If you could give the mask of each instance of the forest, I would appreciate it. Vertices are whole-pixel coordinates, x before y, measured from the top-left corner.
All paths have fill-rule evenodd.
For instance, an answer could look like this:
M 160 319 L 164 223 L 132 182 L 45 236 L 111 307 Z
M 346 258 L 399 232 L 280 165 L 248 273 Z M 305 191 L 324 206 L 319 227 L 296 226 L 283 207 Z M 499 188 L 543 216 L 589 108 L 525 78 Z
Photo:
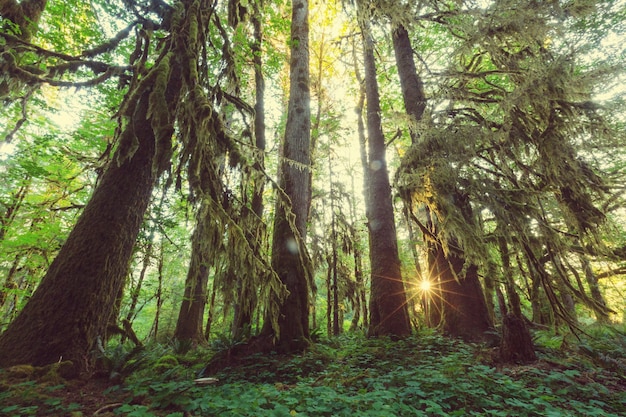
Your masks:
M 185 0 L 0 0 L 0 415 L 15 416 L 515 416 L 626 416 L 626 0 L 347 0 L 343 1 Z

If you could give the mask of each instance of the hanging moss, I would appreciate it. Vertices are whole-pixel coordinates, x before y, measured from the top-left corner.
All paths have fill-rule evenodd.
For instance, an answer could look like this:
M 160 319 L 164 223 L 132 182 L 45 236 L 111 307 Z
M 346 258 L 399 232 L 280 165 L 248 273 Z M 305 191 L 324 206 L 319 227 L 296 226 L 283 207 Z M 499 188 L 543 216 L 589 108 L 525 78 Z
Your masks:
M 545 269 L 556 268 L 557 259 L 573 251 L 573 242 L 584 242 L 597 253 L 602 253 L 600 233 L 607 219 L 601 206 L 609 194 L 606 178 L 594 160 L 596 150 L 617 146 L 619 134 L 603 118 L 607 113 L 592 102 L 594 86 L 606 81 L 607 67 L 601 65 L 592 69 L 577 62 L 576 45 L 560 37 L 575 26 L 571 16 L 555 2 L 521 2 L 512 0 L 499 2 L 480 11 L 482 19 L 459 15 L 446 21 L 458 41 L 457 56 L 440 81 L 441 89 L 429 100 L 433 106 L 432 119 L 417 126 L 419 140 L 405 153 L 395 179 L 401 195 L 409 205 L 425 205 L 441 227 L 436 233 L 421 224 L 422 230 L 427 238 L 441 242 L 445 251 L 454 251 L 447 242 L 456 240 L 468 258 L 486 270 L 488 257 L 483 255 L 498 237 L 517 243 L 518 257 L 533 266 L 531 272 L 542 284 L 556 315 L 567 322 L 572 322 L 559 302 L 560 291 Z M 470 203 L 476 217 L 468 217 L 457 197 Z M 559 279 L 569 288 L 571 278 L 565 271 Z M 518 249 L 521 242 L 529 247 L 524 250 Z M 579 292 L 578 296 L 585 302 L 585 293 Z
M 173 128 L 173 117 L 170 113 L 169 103 L 166 97 L 166 92 L 171 72 L 171 60 L 173 53 L 171 52 L 166 54 L 152 70 L 155 74 L 155 78 L 152 91 L 149 97 L 149 106 L 147 116 L 151 121 L 151 126 L 154 132 L 156 144 L 155 145 L 155 156 L 153 164 L 153 173 L 155 176 L 163 170 L 170 161 L 173 152 L 172 148 L 171 139 Z

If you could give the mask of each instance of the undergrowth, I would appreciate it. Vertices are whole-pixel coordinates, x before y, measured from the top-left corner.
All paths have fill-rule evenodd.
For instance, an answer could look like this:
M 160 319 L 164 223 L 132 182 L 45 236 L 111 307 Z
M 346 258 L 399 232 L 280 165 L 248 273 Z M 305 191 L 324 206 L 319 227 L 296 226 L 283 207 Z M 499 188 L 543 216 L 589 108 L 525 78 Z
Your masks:
M 202 387 L 194 382 L 202 373 L 211 351 L 184 350 L 161 346 L 147 346 L 140 356 L 129 355 L 130 365 L 115 362 L 114 371 L 134 369 L 119 385 L 112 386 L 106 393 L 121 401 L 106 415 L 141 416 L 370 416 L 595 416 L 612 417 L 626 414 L 626 401 L 624 372 L 626 337 L 622 330 L 594 330 L 579 340 L 566 335 L 557 347 L 547 334 L 536 337 L 540 359 L 536 364 L 520 366 L 503 365 L 494 360 L 494 350 L 478 345 L 470 345 L 427 331 L 404 340 L 369 339 L 353 334 L 319 342 L 304 354 L 289 357 L 280 355 L 258 355 L 248 359 L 243 366 L 223 369 L 217 376 L 219 383 Z M 67 402 L 55 397 L 56 386 L 38 387 L 34 381 L 25 380 L 16 384 L 2 384 L 0 392 L 0 415 L 56 415 Z M 74 416 L 83 415 L 77 405 L 70 403 Z M 17 403 L 17 396 L 30 400 Z M 112 352 L 119 359 L 120 348 Z

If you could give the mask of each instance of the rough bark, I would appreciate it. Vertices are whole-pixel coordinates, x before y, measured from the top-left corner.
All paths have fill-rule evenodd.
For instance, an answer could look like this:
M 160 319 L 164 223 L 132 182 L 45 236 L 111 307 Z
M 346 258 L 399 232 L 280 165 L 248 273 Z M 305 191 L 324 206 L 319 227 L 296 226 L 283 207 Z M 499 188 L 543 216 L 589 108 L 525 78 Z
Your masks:
M 442 298 L 441 311 L 444 333 L 454 337 L 459 337 L 467 341 L 483 341 L 489 338 L 487 332 L 493 328 L 488 312 L 478 274 L 478 266 L 471 264 L 466 266 L 464 257 L 459 253 L 452 253 L 445 254 L 441 246 L 437 244 L 434 258 L 439 280 L 439 290 Z
M 500 348 L 500 356 L 503 361 L 509 363 L 527 363 L 536 361 L 537 359 L 534 349 L 531 336 L 523 319 L 518 317 L 511 313 L 503 317 L 503 325 L 502 338 Z
M 116 298 L 124 281 L 132 252 L 157 176 L 165 166 L 154 172 L 156 140 L 148 113 L 151 89 L 146 89 L 137 102 L 131 121 L 122 135 L 129 141 L 135 138 L 138 146 L 134 153 L 109 166 L 75 226 L 32 297 L 18 316 L 0 337 L 0 366 L 28 363 L 35 365 L 43 365 L 62 360 L 72 360 L 77 371 L 89 370 L 90 355 L 99 337 L 104 337 Z M 175 103 L 178 99 L 179 83 L 172 79 L 166 94 L 168 99 Z M 130 144 L 121 143 L 120 149 Z
M 264 154 L 266 147 L 265 122 L 265 103 L 264 99 L 265 87 L 265 81 L 263 73 L 263 56 L 262 47 L 264 38 L 263 34 L 262 15 L 259 2 L 254 1 L 254 10 L 251 18 L 254 34 L 254 39 L 251 45 L 252 59 L 254 66 L 255 90 L 255 100 L 254 135 L 257 152 L 255 154 L 253 180 L 253 192 L 251 202 L 251 214 L 247 211 L 245 215 L 251 217 L 250 220 L 255 226 L 250 234 L 250 246 L 258 251 L 261 245 L 261 237 L 259 233 L 261 229 L 266 230 L 263 221 L 264 208 L 263 195 L 265 191 L 264 162 Z M 238 285 L 240 291 L 234 308 L 233 329 L 233 335 L 236 340 L 244 335 L 251 328 L 253 315 L 257 305 L 256 300 L 256 289 L 246 285 L 241 279 Z
M 394 29 L 392 37 L 397 69 L 406 112 L 410 116 L 409 130 L 412 143 L 417 142 L 417 134 L 416 125 L 422 118 L 426 105 L 426 100 L 423 85 L 423 81 L 417 72 L 413 56 L 413 51 L 407 30 L 401 25 Z
M 40 18 L 47 4 L 47 0 L 24 0 L 18 3 L 16 0 L 0 0 L 0 16 L 11 21 L 20 27 L 20 32 L 19 37 L 26 42 L 30 41 L 31 38 L 37 29 Z
M 309 331 L 309 267 L 304 245 L 306 226 L 311 197 L 310 184 L 310 106 L 308 32 L 308 0 L 293 0 L 292 5 L 290 76 L 290 92 L 279 184 L 285 195 L 279 196 L 276 209 L 272 248 L 272 266 L 287 289 L 289 294 L 281 305 L 278 320 L 278 339 L 275 346 L 278 351 L 287 352 L 302 350 L 308 345 Z
M 184 295 L 179 312 L 174 337 L 181 342 L 190 342 L 194 345 L 202 344 L 206 342 L 203 331 L 205 306 L 207 297 L 207 287 L 210 264 L 212 260 L 208 259 L 209 253 L 204 242 L 213 240 L 207 235 L 211 233 L 211 220 L 207 211 L 207 204 L 212 204 L 204 198 L 197 214 L 196 227 L 192 235 L 192 250 L 190 262 L 186 279 Z
M 390 184 L 386 162 L 384 137 L 381 122 L 381 113 L 373 45 L 368 22 L 362 9 L 360 23 L 364 46 L 365 86 L 367 105 L 367 122 L 369 161 L 368 168 L 369 189 L 367 195 L 369 201 L 368 222 L 370 249 L 371 279 L 370 320 L 369 335 L 374 336 L 387 335 L 401 337 L 409 335 L 411 331 L 407 308 L 407 302 L 399 258 Z

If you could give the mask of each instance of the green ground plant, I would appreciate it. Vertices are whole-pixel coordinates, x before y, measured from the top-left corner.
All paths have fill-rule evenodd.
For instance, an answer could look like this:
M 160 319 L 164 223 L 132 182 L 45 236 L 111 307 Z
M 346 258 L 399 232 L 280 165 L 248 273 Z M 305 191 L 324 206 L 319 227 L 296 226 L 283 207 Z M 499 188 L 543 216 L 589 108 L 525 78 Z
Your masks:
M 605 366 L 600 357 L 610 358 L 615 363 L 624 364 L 623 329 L 615 327 L 611 330 L 592 329 L 579 339 L 565 335 L 566 347 L 539 346 L 540 361 L 519 367 L 497 363 L 493 349 L 449 339 L 431 331 L 423 332 L 404 340 L 372 339 L 350 334 L 315 344 L 305 353 L 297 356 L 257 355 L 234 367 L 224 369 L 214 376 L 220 380 L 215 385 L 201 386 L 193 381 L 201 375 L 211 351 L 201 350 L 177 354 L 171 346 L 145 346 L 140 367 L 126 377 L 123 382 L 108 389 L 102 401 L 113 403 L 108 415 L 133 416 L 384 416 L 620 416 L 626 413 L 626 383 L 619 367 Z M 0 394 L 0 415 L 53 415 L 68 405 L 77 416 L 88 411 L 62 397 L 63 387 L 47 386 L 31 379 L 14 384 L 2 383 Z M 2 371 L 3 381 L 8 379 L 8 371 Z M 593 349 L 595 356 L 585 350 Z

